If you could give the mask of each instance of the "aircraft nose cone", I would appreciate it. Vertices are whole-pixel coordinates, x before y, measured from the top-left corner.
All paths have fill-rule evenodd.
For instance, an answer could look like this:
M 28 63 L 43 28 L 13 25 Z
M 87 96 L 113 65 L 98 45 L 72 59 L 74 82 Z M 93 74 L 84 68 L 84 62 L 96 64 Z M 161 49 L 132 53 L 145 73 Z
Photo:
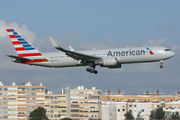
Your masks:
M 171 55 L 172 58 L 175 54 L 174 52 L 171 52 L 170 56 Z

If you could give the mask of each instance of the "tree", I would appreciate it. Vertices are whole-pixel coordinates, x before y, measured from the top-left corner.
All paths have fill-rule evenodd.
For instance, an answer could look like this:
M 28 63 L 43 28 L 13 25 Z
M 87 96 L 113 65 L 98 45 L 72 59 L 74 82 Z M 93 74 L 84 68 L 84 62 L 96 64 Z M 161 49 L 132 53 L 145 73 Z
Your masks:
M 164 112 L 162 107 L 160 107 L 154 112 L 155 111 L 151 111 L 151 115 L 149 116 L 151 120 L 158 119 L 162 119 L 160 120 L 165 119 L 165 112 Z
M 46 115 L 46 109 L 45 109 L 42 107 L 38 107 L 38 108 L 31 112 L 29 116 L 30 120 L 49 120 Z
M 151 111 L 151 113 L 149 117 L 150 120 L 154 120 L 157 119 L 154 111 Z
M 179 112 L 175 112 L 177 113 L 173 113 L 171 116 L 171 119 L 174 120 L 180 119 Z
M 155 114 L 157 119 L 165 119 L 165 112 L 164 112 L 162 107 L 159 107 L 156 111 L 156 113 Z
M 73 120 L 70 118 L 62 118 L 64 119 L 59 119 L 62 120 Z
M 132 113 L 131 109 L 129 112 L 125 113 L 125 115 L 124 115 L 126 120 L 134 120 L 134 118 L 132 114 Z
M 141 112 L 140 110 L 137 116 L 136 120 L 144 120 L 144 118 L 142 118 L 140 114 L 141 114 L 142 110 Z

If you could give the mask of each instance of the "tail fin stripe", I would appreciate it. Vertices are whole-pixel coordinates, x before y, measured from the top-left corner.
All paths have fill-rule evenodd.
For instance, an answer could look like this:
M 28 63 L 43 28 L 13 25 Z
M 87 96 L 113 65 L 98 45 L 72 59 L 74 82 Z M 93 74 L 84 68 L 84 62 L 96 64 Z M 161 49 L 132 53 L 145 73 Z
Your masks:
M 27 44 L 22 44 L 23 47 L 33 47 L 31 45 Z
M 23 47 L 21 44 L 19 45 L 14 45 L 15 48 L 19 48 Z
M 37 50 L 34 48 L 25 48 L 25 50 Z
M 17 54 L 21 54 L 32 53 L 38 53 L 40 52 L 35 50 L 27 51 L 23 51 L 25 50 L 21 51 L 17 51 Z
M 16 52 L 17 51 L 27 50 L 23 47 L 19 48 L 15 48 Z
M 8 35 L 15 35 L 11 32 L 8 32 Z
M 17 37 L 14 35 L 9 35 L 9 37 L 12 39 Z
M 16 51 L 20 51 L 29 50 L 37 50 L 34 48 L 29 48 L 19 47 L 15 47 Z
M 16 39 L 11 39 L 11 41 L 18 41 L 17 37 Z
M 9 29 L 7 29 L 7 32 L 13 32 Z
M 23 38 L 20 39 L 20 38 L 17 39 L 20 41 L 24 40 L 25 42 L 25 39 Z
M 19 57 L 24 57 L 37 56 L 42 56 L 42 54 L 40 53 L 28 53 L 26 54 L 19 54 L 18 53 Z
M 16 45 L 21 44 L 19 41 L 12 41 L 13 45 Z
M 24 41 L 20 41 L 21 44 L 30 44 L 28 42 Z
M 16 38 L 22 38 L 20 35 L 16 34 L 15 33 Z
M 15 32 L 15 30 L 13 29 L 9 29 L 12 31 L 10 32 Z

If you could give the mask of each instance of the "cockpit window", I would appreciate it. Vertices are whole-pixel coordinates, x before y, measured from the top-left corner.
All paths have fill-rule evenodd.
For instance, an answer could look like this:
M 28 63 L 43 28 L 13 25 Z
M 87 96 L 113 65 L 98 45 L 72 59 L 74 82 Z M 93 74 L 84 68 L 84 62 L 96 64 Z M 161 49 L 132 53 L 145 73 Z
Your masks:
M 169 49 L 165 49 L 165 51 L 172 51 Z

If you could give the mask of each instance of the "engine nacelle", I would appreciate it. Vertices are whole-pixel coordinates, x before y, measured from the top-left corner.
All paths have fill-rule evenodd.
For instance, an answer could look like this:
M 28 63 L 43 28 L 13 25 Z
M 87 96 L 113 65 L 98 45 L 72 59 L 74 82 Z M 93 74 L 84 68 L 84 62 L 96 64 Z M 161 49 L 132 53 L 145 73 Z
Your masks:
M 117 68 L 121 68 L 121 64 L 119 64 L 117 58 L 111 57 L 109 58 L 105 58 L 100 61 L 95 62 L 95 64 L 98 64 L 102 67 Z

